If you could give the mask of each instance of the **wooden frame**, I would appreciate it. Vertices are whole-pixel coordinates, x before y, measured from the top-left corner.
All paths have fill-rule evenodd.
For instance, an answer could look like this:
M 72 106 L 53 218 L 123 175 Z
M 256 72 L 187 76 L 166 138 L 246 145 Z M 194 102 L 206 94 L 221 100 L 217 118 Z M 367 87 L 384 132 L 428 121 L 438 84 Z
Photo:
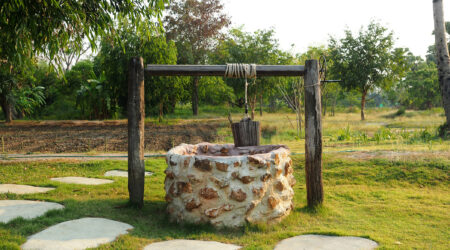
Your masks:
M 130 202 L 141 208 L 143 204 L 144 184 L 144 120 L 145 116 L 144 93 L 144 73 L 150 76 L 225 76 L 226 65 L 147 65 L 144 70 L 143 59 L 140 57 L 131 58 L 128 76 L 128 170 L 129 175 L 128 180 L 128 184 L 130 196 Z M 321 112 L 321 102 L 319 68 L 318 60 L 307 60 L 305 66 L 297 65 L 256 65 L 257 76 L 304 76 L 305 80 L 305 164 L 306 182 L 308 206 L 315 206 L 320 205 L 323 201 L 322 166 L 322 135 Z

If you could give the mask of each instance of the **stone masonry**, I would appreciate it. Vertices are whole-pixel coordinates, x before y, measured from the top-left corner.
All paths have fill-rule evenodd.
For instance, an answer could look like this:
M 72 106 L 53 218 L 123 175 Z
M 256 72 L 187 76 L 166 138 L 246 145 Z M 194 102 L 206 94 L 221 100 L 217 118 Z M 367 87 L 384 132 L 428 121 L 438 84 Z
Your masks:
M 293 175 L 292 161 L 289 156 L 289 151 L 284 145 L 269 145 L 237 148 L 232 144 L 221 145 L 206 143 L 201 143 L 196 145 L 182 144 L 170 150 L 167 154 L 166 158 L 168 166 L 166 170 L 165 189 L 166 193 L 167 209 L 171 219 L 178 222 L 201 223 L 209 223 L 218 227 L 236 227 L 241 226 L 248 222 L 276 222 L 288 215 L 293 207 L 292 200 L 294 193 L 292 187 L 295 183 L 295 179 Z

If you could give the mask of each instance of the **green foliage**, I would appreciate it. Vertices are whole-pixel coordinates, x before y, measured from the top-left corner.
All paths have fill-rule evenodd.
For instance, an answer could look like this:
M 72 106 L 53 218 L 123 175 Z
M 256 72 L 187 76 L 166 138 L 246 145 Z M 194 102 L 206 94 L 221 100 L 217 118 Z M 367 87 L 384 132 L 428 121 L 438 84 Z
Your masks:
M 275 32 L 273 29 L 265 30 L 258 30 L 252 33 L 244 31 L 242 27 L 231 29 L 229 35 L 225 40 L 220 40 L 214 52 L 210 54 L 211 61 L 217 64 L 235 63 L 264 64 L 293 64 L 294 58 L 288 53 L 283 52 L 279 49 L 279 45 L 278 41 L 275 37 Z M 249 96 L 248 101 L 252 109 L 255 109 L 257 96 L 259 99 L 261 95 L 270 96 L 276 93 L 276 84 L 281 80 L 274 77 L 264 77 L 262 78 L 257 78 L 255 84 L 250 84 L 249 89 Z M 243 79 L 226 79 L 226 83 L 233 88 L 234 92 L 238 98 L 243 98 L 244 94 L 244 86 Z M 253 80 L 249 80 L 251 83 Z
M 261 134 L 263 138 L 268 139 L 269 139 L 277 133 L 277 128 L 276 126 L 264 125 L 261 128 Z
M 110 103 L 111 107 L 121 107 L 125 112 L 127 103 L 128 93 L 127 72 L 130 59 L 135 56 L 142 56 L 144 59 L 144 64 L 175 64 L 177 59 L 177 55 L 175 46 L 173 42 L 166 42 L 165 36 L 154 34 L 150 37 L 142 36 L 140 31 L 132 24 L 122 19 L 117 34 L 120 39 L 120 43 L 109 37 L 104 38 L 101 42 L 100 51 L 94 60 L 96 67 L 95 71 L 105 75 L 105 80 L 103 84 L 103 89 L 107 90 L 110 95 Z M 172 112 L 176 104 L 181 98 L 184 93 L 184 83 L 181 78 L 173 77 L 145 77 L 145 97 L 146 113 L 163 115 L 161 114 Z
M 39 67 L 34 60 L 30 60 L 28 63 L 15 68 L 6 68 L 5 65 L 0 66 L 0 104 L 4 113 L 9 107 L 11 117 L 14 118 L 18 117 L 21 118 L 31 115 L 37 110 L 37 108 L 45 104 L 44 87 L 39 85 L 41 79 L 37 79 L 35 72 L 39 72 Z
M 233 101 L 235 98 L 234 91 L 230 86 L 226 85 L 222 77 L 202 77 L 199 81 L 199 99 L 201 103 L 206 104 L 218 105 L 221 104 L 226 104 Z
M 0 2 L 0 69 L 2 77 L 0 77 L 0 101 L 3 111 L 7 111 L 6 121 L 10 121 L 18 114 L 13 114 L 15 102 L 12 92 L 20 93 L 22 87 L 17 79 L 22 73 L 24 67 L 33 63 L 32 58 L 41 53 L 51 60 L 55 60 L 60 63 L 58 52 L 69 50 L 76 53 L 83 49 L 83 39 L 88 39 L 92 48 L 96 49 L 96 39 L 100 36 L 110 36 L 120 43 L 115 31 L 114 21 L 120 18 L 129 19 L 136 26 L 144 30 L 149 34 L 149 29 L 155 28 L 154 22 L 144 22 L 155 17 L 159 18 L 167 0 L 153 0 L 147 1 L 129 0 L 73 1 L 64 1 L 42 0 L 38 1 L 22 0 L 6 0 Z M 4 74 L 9 74 L 7 82 L 5 82 Z M 61 72 L 63 65 L 58 65 Z
M 22 0 L 5 0 L 0 3 L 1 16 L 0 21 L 0 59 L 4 59 L 10 64 L 15 66 L 22 63 L 26 58 L 30 58 L 35 52 L 47 54 L 52 60 L 61 48 L 66 48 L 70 45 L 71 49 L 81 49 L 83 39 L 87 38 L 90 42 L 92 47 L 96 47 L 95 40 L 100 35 L 114 34 L 114 20 L 121 15 L 128 18 L 136 25 L 141 25 L 143 19 L 160 15 L 166 1 L 162 0 L 139 1 L 133 0 L 67 1 L 42 0 L 38 1 Z
M 405 114 L 406 112 L 406 108 L 402 106 L 396 111 L 395 116 L 401 116 Z
M 339 40 L 331 37 L 329 45 L 330 49 L 330 56 L 333 62 L 332 66 L 330 69 L 333 75 L 338 76 L 341 80 L 341 85 L 348 90 L 355 89 L 359 91 L 362 95 L 361 104 L 361 110 L 364 111 L 365 102 L 365 98 L 368 92 L 376 88 L 385 89 L 389 89 L 394 82 L 402 77 L 407 67 L 406 57 L 404 56 L 407 51 L 404 49 L 394 49 L 394 44 L 393 33 L 388 31 L 386 28 L 375 22 L 371 22 L 365 30 L 361 29 L 356 37 L 350 30 L 345 30 L 345 37 Z M 362 120 L 365 113 L 361 112 Z
M 413 70 L 407 73 L 405 78 L 399 82 L 398 86 L 396 89 L 396 93 L 399 97 L 399 102 L 409 108 L 422 109 L 430 109 L 434 107 L 441 106 L 441 102 L 442 98 L 440 92 L 437 69 L 434 63 L 419 62 Z
M 22 116 L 29 115 L 33 114 L 33 113 L 36 108 L 45 104 L 44 87 L 40 86 L 36 86 L 30 85 L 32 86 L 27 86 L 19 90 L 13 90 L 13 94 L 15 97 L 15 109 L 20 111 L 22 114 Z
M 100 79 L 90 79 L 83 83 L 80 88 L 76 92 L 77 96 L 77 100 L 76 104 L 81 110 L 81 114 L 82 118 L 95 119 L 118 118 L 117 113 L 118 107 L 111 107 L 111 94 L 108 90 L 106 85 L 104 76 L 101 76 Z

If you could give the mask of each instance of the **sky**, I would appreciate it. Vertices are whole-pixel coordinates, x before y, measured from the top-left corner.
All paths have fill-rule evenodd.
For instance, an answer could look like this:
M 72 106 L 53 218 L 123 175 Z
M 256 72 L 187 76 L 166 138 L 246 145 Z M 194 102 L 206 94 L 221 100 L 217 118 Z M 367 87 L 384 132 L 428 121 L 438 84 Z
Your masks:
M 281 48 L 289 51 L 294 44 L 294 53 L 301 53 L 306 51 L 309 46 L 327 45 L 330 35 L 337 38 L 343 38 L 344 30 L 348 28 L 356 33 L 362 26 L 367 26 L 373 19 L 393 31 L 396 39 L 395 47 L 407 47 L 416 55 L 424 57 L 429 46 L 435 42 L 432 33 L 434 28 L 433 17 L 432 0 L 222 0 L 225 8 L 224 12 L 231 16 L 232 27 L 244 25 L 244 30 L 252 32 L 258 29 L 267 29 L 272 27 L 276 32 L 275 36 L 279 41 Z M 444 1 L 444 12 L 445 20 L 450 20 L 450 1 Z

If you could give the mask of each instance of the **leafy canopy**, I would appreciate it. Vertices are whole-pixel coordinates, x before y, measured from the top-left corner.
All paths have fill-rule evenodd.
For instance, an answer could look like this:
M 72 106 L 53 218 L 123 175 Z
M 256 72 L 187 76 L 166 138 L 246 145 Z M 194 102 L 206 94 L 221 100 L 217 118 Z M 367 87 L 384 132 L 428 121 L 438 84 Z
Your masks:
M 22 63 L 26 57 L 30 57 L 37 52 L 47 54 L 51 60 L 59 50 L 69 46 L 80 51 L 83 39 L 87 38 L 90 42 L 92 47 L 96 46 L 95 41 L 98 36 L 115 33 L 113 22 L 118 17 L 122 16 L 128 18 L 136 25 L 142 25 L 142 20 L 154 17 L 159 18 L 167 0 L 150 0 L 146 1 L 134 0 L 82 0 L 78 1 L 72 0 L 68 1 L 54 0 L 1 0 L 0 5 L 0 63 L 8 62 L 12 65 Z
M 220 0 L 175 0 L 169 5 L 168 12 L 164 19 L 164 25 L 166 30 L 167 38 L 176 42 L 179 54 L 178 57 L 178 63 L 185 64 L 194 64 L 205 63 L 207 59 L 207 55 L 214 47 L 218 38 L 222 35 L 221 31 L 230 24 L 230 19 L 227 15 L 223 13 L 223 6 Z
M 366 29 L 361 29 L 356 37 L 350 30 L 345 30 L 345 37 L 339 40 L 333 37 L 330 38 L 330 56 L 333 62 L 332 73 L 337 76 L 342 80 L 342 86 L 349 90 L 356 89 L 363 93 L 366 93 L 376 87 L 384 89 L 388 88 L 403 75 L 406 69 L 406 61 L 404 56 L 406 49 L 395 49 L 394 44 L 393 33 L 389 31 L 384 27 L 377 23 L 371 22 Z

